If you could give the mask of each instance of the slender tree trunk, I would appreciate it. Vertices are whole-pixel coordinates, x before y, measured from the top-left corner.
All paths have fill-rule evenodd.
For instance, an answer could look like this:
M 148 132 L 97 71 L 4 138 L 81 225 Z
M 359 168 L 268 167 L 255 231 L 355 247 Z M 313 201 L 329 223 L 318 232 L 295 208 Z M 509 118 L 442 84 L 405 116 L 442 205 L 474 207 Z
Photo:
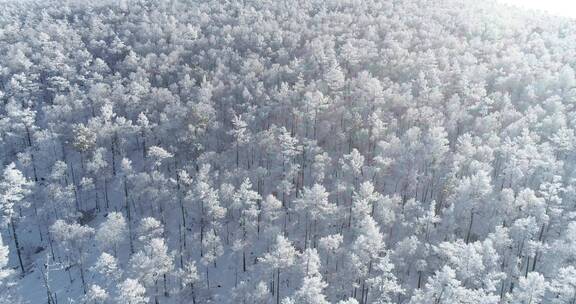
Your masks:
M 422 271 L 419 271 L 418 273 L 418 277 L 417 288 L 420 289 L 421 287 Z
M 85 277 L 83 263 L 81 262 L 79 262 L 79 267 L 81 280 L 84 294 L 86 294 L 87 293 Z
M 132 237 L 132 224 L 131 213 L 130 208 L 128 191 L 127 184 L 127 179 L 125 175 L 124 178 L 124 189 L 125 205 L 128 223 L 129 237 L 130 252 L 133 254 L 134 253 L 134 249 Z
M 277 287 L 276 295 L 276 304 L 280 304 L 280 268 L 278 268 L 277 271 L 276 285 Z
M 193 282 L 191 285 L 192 295 L 192 303 L 195 304 L 196 304 L 196 295 L 195 290 Z
M 143 160 L 146 160 L 146 138 L 145 133 L 146 132 L 142 131 L 142 154 Z
M 179 201 L 181 210 L 181 216 L 183 231 L 184 232 L 180 234 L 181 236 L 181 243 L 183 244 L 183 248 L 186 249 L 187 249 L 186 236 L 187 229 L 186 216 L 185 208 L 183 202 L 180 191 L 178 193 L 179 197 Z M 178 184 L 178 188 L 180 187 Z
M 16 231 L 16 225 L 13 218 L 11 218 L 10 221 L 10 225 L 12 229 L 15 245 L 18 259 L 20 268 L 23 276 L 25 272 L 21 255 L 21 251 L 18 238 Z
M 107 179 L 108 178 L 104 177 L 104 194 L 105 198 L 106 210 L 110 209 L 109 208 L 109 204 L 108 191 L 108 184 Z
M 470 221 L 466 237 L 465 243 L 468 244 L 470 240 L 471 232 L 473 224 L 474 216 L 474 211 L 471 211 L 470 217 Z
M 304 249 L 307 249 L 308 240 L 309 228 L 308 229 L 309 225 L 308 215 L 306 215 L 305 228 L 305 238 Z
M 46 289 L 47 295 L 47 303 L 50 304 L 55 304 L 55 302 L 53 298 L 49 282 L 49 263 L 48 265 L 49 259 L 47 255 L 46 260 L 46 262 L 40 270 L 41 270 L 43 281 Z
M 116 148 L 117 136 L 115 133 L 114 135 L 111 142 L 111 146 L 112 162 L 112 170 L 113 176 L 116 176 Z
M 30 153 L 31 159 L 31 161 L 33 170 L 34 180 L 36 182 L 38 182 L 38 178 L 37 171 L 35 163 L 34 154 L 32 150 L 32 148 Z M 26 133 L 27 137 L 28 145 L 31 149 L 32 146 L 32 142 L 31 137 L 30 130 L 28 126 L 26 126 Z
M 237 140 L 236 145 L 236 168 L 240 167 L 239 166 L 239 144 Z
M 166 274 L 163 274 L 163 278 L 164 292 L 164 296 L 167 297 L 169 296 L 169 293 L 167 287 L 167 278 Z
M 530 261 L 530 257 L 528 256 L 526 260 L 525 276 L 526 277 L 527 277 L 529 270 Z

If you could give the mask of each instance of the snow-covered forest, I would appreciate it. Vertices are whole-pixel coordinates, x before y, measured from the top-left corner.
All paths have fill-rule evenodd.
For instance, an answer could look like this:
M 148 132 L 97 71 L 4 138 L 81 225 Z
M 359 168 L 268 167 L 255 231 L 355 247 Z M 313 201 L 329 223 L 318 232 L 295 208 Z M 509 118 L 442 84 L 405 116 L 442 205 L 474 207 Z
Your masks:
M 148 0 L 102 1 L 27 0 L 0 2 L 0 303 L 192 304 L 401 304 L 575 304 L 576 297 L 576 21 L 527 11 L 490 1 L 462 0 Z

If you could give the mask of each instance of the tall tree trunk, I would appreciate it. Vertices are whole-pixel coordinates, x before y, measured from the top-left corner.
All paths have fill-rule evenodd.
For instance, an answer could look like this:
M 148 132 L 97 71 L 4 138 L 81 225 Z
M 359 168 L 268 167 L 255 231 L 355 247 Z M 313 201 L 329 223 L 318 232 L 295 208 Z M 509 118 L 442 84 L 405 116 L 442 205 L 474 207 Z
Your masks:
M 30 131 L 28 126 L 26 126 L 26 132 L 28 145 L 31 149 L 30 150 L 31 162 L 33 170 L 34 180 L 35 182 L 39 182 L 38 181 L 37 169 L 35 163 L 34 154 L 32 150 L 32 143 Z
M 112 170 L 113 176 L 116 176 L 116 148 L 117 136 L 115 133 L 114 135 L 111 142 L 111 146 L 112 162 Z
M 40 268 L 42 275 L 43 281 L 46 289 L 47 295 L 47 303 L 49 304 L 53 304 L 57 303 L 54 300 L 50 286 L 49 281 L 49 259 L 47 255 L 46 259 L 46 263 L 43 265 L 43 269 L 41 268 Z
M 110 209 L 109 208 L 109 204 L 108 191 L 108 184 L 106 176 L 104 178 L 104 192 L 105 200 L 106 210 Z
M 236 142 L 236 168 L 240 167 L 239 166 L 239 144 L 237 140 Z
M 418 271 L 418 277 L 417 288 L 420 289 L 421 287 L 422 271 Z
M 192 294 L 192 300 L 193 304 L 196 304 L 196 295 L 194 287 L 194 284 L 191 284 Z
M 246 252 L 244 248 L 243 253 L 243 272 L 246 272 Z
M 18 259 L 20 268 L 22 273 L 23 276 L 25 272 L 21 255 L 21 251 L 18 238 L 16 231 L 16 226 L 13 218 L 11 218 L 10 221 L 10 225 L 12 229 L 15 245 Z
M 279 267 L 277 270 L 276 287 L 277 285 L 276 298 L 276 304 L 279 304 L 280 302 L 280 269 Z
M 468 244 L 470 240 L 471 232 L 473 224 L 474 216 L 474 212 L 472 209 L 470 216 L 470 221 L 466 237 L 465 242 L 467 244 Z
M 85 277 L 83 263 L 81 262 L 79 262 L 79 267 L 81 280 L 84 294 L 86 294 L 87 293 Z
M 132 237 L 132 226 L 131 221 L 132 223 L 129 199 L 127 184 L 127 179 L 125 175 L 124 177 L 124 189 L 125 205 L 128 223 L 129 237 L 130 251 L 133 255 L 134 249 Z
M 164 293 L 164 296 L 167 297 L 169 296 L 169 293 L 167 287 L 167 277 L 165 273 L 163 276 Z

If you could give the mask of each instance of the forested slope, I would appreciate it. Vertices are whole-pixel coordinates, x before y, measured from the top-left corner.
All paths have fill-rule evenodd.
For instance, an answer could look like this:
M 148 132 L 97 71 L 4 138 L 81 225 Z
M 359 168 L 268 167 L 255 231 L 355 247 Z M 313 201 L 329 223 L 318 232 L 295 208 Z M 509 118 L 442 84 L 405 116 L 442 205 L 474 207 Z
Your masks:
M 399 303 L 416 304 L 573 303 L 576 299 L 576 107 L 576 21 L 528 12 L 488 1 L 460 0 L 375 0 L 111 1 L 107 2 L 46 0 L 0 2 L 0 291 L 0 303 L 154 303 L 337 304 Z

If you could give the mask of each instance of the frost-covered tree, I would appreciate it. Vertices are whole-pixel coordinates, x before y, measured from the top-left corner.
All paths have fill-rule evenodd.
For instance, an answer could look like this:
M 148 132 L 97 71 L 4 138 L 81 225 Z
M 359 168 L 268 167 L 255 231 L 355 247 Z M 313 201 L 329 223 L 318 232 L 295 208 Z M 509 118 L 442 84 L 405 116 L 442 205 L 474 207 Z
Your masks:
M 499 297 L 481 290 L 473 290 L 462 287 L 460 281 L 455 278 L 455 272 L 449 266 L 445 266 L 436 272 L 428 281 L 423 290 L 417 290 L 409 302 L 414 304 L 434 302 L 435 303 L 463 303 L 467 302 L 474 303 L 491 303 L 495 304 L 499 302 Z
M 113 283 L 118 282 L 122 275 L 122 270 L 119 268 L 117 259 L 113 256 L 105 252 L 103 252 L 98 258 L 96 262 L 90 269 L 92 271 L 101 275 L 103 280 L 105 281 L 108 286 Z
M 372 298 L 374 303 L 383 304 L 392 302 L 393 297 L 394 295 L 403 293 L 403 289 L 398 283 L 396 278 L 393 272 L 394 266 L 390 261 L 388 255 L 386 255 L 377 262 L 374 267 L 378 273 L 372 278 L 368 279 L 367 282 L 370 287 L 370 293 L 367 292 L 366 299 Z
M 191 292 L 192 300 L 193 303 L 196 303 L 196 288 L 194 284 L 200 281 L 200 275 L 196 266 L 196 264 L 193 260 L 192 262 L 187 262 L 181 270 L 180 273 L 180 278 L 182 282 L 183 288 L 189 288 Z
M 254 285 L 245 281 L 241 281 L 238 286 L 233 289 L 233 294 L 234 300 L 238 303 L 248 303 L 263 304 L 268 302 L 269 295 L 270 293 L 266 284 L 262 281 L 260 281 Z
M 86 294 L 85 264 L 86 264 L 88 245 L 92 239 L 95 232 L 93 228 L 81 225 L 75 222 L 69 223 L 63 220 L 57 220 L 54 224 L 50 226 L 50 232 L 63 250 L 66 253 L 68 269 L 73 266 L 78 266 L 81 279 L 84 290 Z
M 106 303 L 109 298 L 109 295 L 107 291 L 98 285 L 94 284 L 92 285 L 91 285 L 83 299 L 82 303 L 91 304 L 95 304 Z
M 548 284 L 545 279 L 541 274 L 533 272 L 529 272 L 526 277 L 520 277 L 518 287 L 514 291 L 514 292 L 511 296 L 511 303 L 518 304 L 539 303 L 543 301 L 544 295 L 547 288 Z
M 280 278 L 281 272 L 283 272 L 294 264 L 297 254 L 296 250 L 290 242 L 285 237 L 278 235 L 275 243 L 270 251 L 260 258 L 260 262 L 267 267 L 268 267 L 270 272 L 275 272 L 274 284 L 276 297 L 276 304 L 280 303 L 281 296 L 280 295 Z
M 146 290 L 137 280 L 128 278 L 119 284 L 118 288 L 119 292 L 116 300 L 121 303 L 134 304 L 143 304 L 148 302 L 148 298 L 145 295 Z
M 323 291 L 328 285 L 322 278 L 322 276 L 320 272 L 321 266 L 320 258 L 316 250 L 308 248 L 300 257 L 299 264 L 300 271 L 303 275 L 302 285 L 295 293 L 293 298 L 295 302 L 299 303 L 316 304 L 327 304 L 329 303 Z
M 156 299 L 158 296 L 158 285 L 161 280 L 163 282 L 164 290 L 164 294 L 168 296 L 167 282 L 168 276 L 174 268 L 173 258 L 173 254 L 169 252 L 164 240 L 161 238 L 152 238 L 149 242 L 143 246 L 141 250 L 134 254 L 130 259 L 130 272 L 141 282 L 148 288 L 154 288 L 154 291 L 150 290 L 150 292 Z
M 330 216 L 334 215 L 337 209 L 336 204 L 329 202 L 329 194 L 323 186 L 319 184 L 316 184 L 310 188 L 304 188 L 300 198 L 295 201 L 295 210 L 304 214 L 305 218 L 305 237 L 304 239 L 305 247 L 307 247 L 308 241 L 311 238 L 314 242 L 317 235 L 318 222 L 330 218 Z
M 112 249 L 116 256 L 118 250 L 118 246 L 126 239 L 127 233 L 127 225 L 123 215 L 117 212 L 112 212 L 108 214 L 106 221 L 101 224 L 99 229 L 96 232 L 96 240 L 99 244 L 102 249 Z
M 252 182 L 247 178 L 242 183 L 233 196 L 233 208 L 238 210 L 238 220 L 241 230 L 238 239 L 243 248 L 242 253 L 242 268 L 245 273 L 246 271 L 246 248 L 254 237 L 255 232 L 257 232 L 257 222 L 259 217 L 260 211 L 257 204 L 261 197 L 258 193 L 252 190 Z
M 213 230 L 209 230 L 205 235 L 202 241 L 203 256 L 201 260 L 202 264 L 206 267 L 206 282 L 209 289 L 210 283 L 209 268 L 212 267 L 217 268 L 217 261 L 220 256 L 224 253 L 224 249 L 222 245 L 220 237 Z
M 8 268 L 9 256 L 9 248 L 8 246 L 3 244 L 2 238 L 0 235 L 0 285 L 3 285 L 5 280 L 12 274 L 12 269 Z
M 306 276 L 303 281 L 302 285 L 296 292 L 294 296 L 295 303 L 312 304 L 328 304 L 329 302 L 323 293 L 323 289 L 328 285 L 323 281 L 321 276 Z
M 19 217 L 17 212 L 28 205 L 24 199 L 30 192 L 31 184 L 16 167 L 14 163 L 11 163 L 4 169 L 2 179 L 0 182 L 0 210 L 2 214 L 2 225 L 10 224 L 12 232 L 21 272 L 24 274 L 24 267 L 21 250 L 16 227 L 16 223 Z
M 551 294 L 551 303 L 568 303 L 576 301 L 576 269 L 572 266 L 568 266 L 561 268 L 556 276 L 550 283 L 548 287 Z
M 230 133 L 233 137 L 235 142 L 235 146 L 236 152 L 235 150 L 236 167 L 239 168 L 240 154 L 240 147 L 249 142 L 250 136 L 249 130 L 247 129 L 248 125 L 243 119 L 241 115 L 234 115 L 232 122 L 233 128 Z

